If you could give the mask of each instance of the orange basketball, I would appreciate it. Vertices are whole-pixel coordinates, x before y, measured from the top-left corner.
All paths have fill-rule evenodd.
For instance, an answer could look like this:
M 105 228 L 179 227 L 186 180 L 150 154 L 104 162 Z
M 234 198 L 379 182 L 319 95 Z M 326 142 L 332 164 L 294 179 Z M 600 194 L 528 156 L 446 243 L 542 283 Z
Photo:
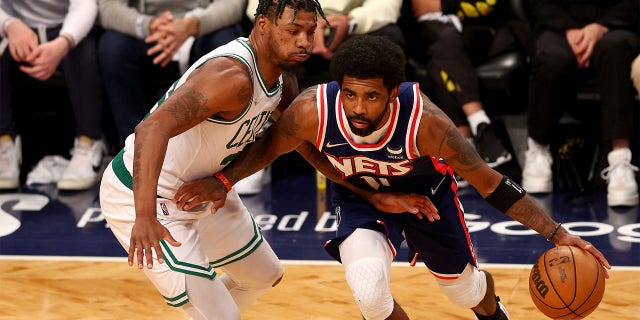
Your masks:
M 601 301 L 605 288 L 604 269 L 596 259 L 589 253 L 577 247 L 569 246 L 558 246 L 547 251 L 538 258 L 531 271 L 529 279 L 529 291 L 534 303 L 539 310 L 547 316 L 554 319 L 582 319 L 595 310 Z

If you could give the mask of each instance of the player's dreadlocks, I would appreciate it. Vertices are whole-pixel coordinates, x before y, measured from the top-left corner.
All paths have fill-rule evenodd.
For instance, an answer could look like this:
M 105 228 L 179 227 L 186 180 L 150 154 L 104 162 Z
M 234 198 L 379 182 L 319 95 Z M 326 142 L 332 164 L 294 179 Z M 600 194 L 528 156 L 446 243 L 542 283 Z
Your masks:
M 318 0 L 260 0 L 254 16 L 256 18 L 261 14 L 272 19 L 277 23 L 277 19 L 281 17 L 286 6 L 293 8 L 294 12 L 293 20 L 297 17 L 297 12 L 301 9 L 306 11 L 315 12 L 319 15 L 329 24 Z

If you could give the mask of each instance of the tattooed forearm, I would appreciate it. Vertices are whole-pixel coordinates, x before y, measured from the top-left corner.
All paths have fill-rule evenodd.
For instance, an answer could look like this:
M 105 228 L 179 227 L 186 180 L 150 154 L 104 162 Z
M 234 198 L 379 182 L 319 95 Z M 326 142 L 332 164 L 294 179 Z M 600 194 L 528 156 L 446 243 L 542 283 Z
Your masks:
M 482 164 L 482 160 L 478 155 L 476 151 L 472 146 L 457 130 L 452 124 L 446 130 L 443 139 L 444 143 L 446 143 L 447 147 L 454 151 L 449 157 L 448 161 L 455 161 L 460 165 L 455 168 L 459 171 L 471 171 L 479 168 Z
M 195 120 L 201 119 L 210 115 L 208 107 L 206 105 L 207 100 L 206 96 L 186 84 L 185 84 L 171 96 L 174 98 L 168 100 L 163 104 L 164 110 L 172 114 L 179 127 L 190 125 Z
M 525 196 L 516 202 L 507 212 L 508 215 L 519 222 L 537 232 L 544 235 L 544 232 L 556 224 L 539 205 L 529 196 Z

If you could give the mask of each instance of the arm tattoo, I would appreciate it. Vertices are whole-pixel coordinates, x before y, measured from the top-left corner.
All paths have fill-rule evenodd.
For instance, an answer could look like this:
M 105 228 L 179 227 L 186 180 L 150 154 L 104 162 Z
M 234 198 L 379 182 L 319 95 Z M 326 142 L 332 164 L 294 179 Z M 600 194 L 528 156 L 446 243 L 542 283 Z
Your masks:
M 174 118 L 179 127 L 187 126 L 194 121 L 210 115 L 207 107 L 205 104 L 207 100 L 206 96 L 189 86 L 184 86 L 176 92 L 177 96 L 166 104 L 165 110 L 173 115 Z
M 282 128 L 284 133 L 289 136 L 297 136 L 298 132 L 302 127 L 296 119 L 296 109 L 295 105 L 298 104 L 304 105 L 305 104 L 311 104 L 315 105 L 316 101 L 316 91 L 315 87 L 307 89 L 303 92 L 294 100 L 292 104 L 283 114 L 279 121 L 282 121 Z
M 508 210 L 507 214 L 515 220 L 519 221 L 524 225 L 541 234 L 555 224 L 554 222 L 538 204 L 529 196 L 525 196 L 519 200 Z
M 140 157 L 142 146 L 142 144 L 143 143 L 139 142 L 134 144 L 134 151 L 133 168 L 140 168 L 141 164 L 140 161 Z M 140 184 L 139 171 L 141 170 L 132 170 L 132 188 L 134 188 Z
M 459 171 L 471 171 L 479 168 L 482 164 L 478 155 L 471 145 L 457 130 L 453 125 L 449 125 L 446 130 L 443 139 L 447 146 L 456 152 L 449 158 L 461 164 L 464 168 L 458 168 Z

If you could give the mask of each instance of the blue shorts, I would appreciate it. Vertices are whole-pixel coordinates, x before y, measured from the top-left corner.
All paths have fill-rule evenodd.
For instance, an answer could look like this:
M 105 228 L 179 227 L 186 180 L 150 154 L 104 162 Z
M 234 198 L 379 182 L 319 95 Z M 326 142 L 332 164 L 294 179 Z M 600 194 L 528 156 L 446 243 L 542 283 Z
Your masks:
M 343 194 L 335 188 L 333 203 L 335 212 L 338 218 L 338 225 L 337 236 L 325 244 L 325 250 L 335 259 L 340 261 L 339 246 L 342 241 L 358 228 L 369 229 L 385 233 L 393 247 L 392 251 L 400 247 L 402 241 L 406 240 L 409 248 L 419 254 L 425 264 L 432 272 L 442 274 L 458 274 L 466 267 L 467 263 L 477 266 L 472 244 L 464 218 L 464 213 L 457 196 L 455 182 L 451 181 L 452 188 L 444 188 L 433 196 L 429 196 L 432 201 L 437 208 L 441 219 L 430 223 L 427 218 L 419 219 L 411 213 L 391 214 L 381 212 L 368 203 L 355 196 Z

